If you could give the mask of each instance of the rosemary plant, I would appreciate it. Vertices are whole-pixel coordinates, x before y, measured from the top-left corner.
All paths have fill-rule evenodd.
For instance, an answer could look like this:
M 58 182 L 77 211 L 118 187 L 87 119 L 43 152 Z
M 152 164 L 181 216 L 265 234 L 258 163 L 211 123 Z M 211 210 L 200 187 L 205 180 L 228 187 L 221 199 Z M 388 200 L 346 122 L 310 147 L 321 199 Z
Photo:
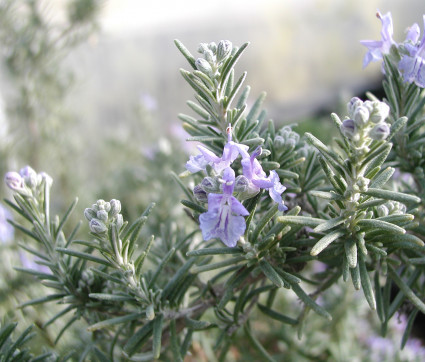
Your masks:
M 79 237 L 79 226 L 67 226 L 76 200 L 61 218 L 50 216 L 51 178 L 28 167 L 6 174 L 5 182 L 13 192 L 13 201 L 6 201 L 19 218 L 12 222 L 23 241 L 20 246 L 36 257 L 45 270 L 17 268 L 37 278 L 53 292 L 21 304 L 21 308 L 53 301 L 62 307 L 43 327 L 68 317 L 56 340 L 78 320 L 84 320 L 93 338 L 78 355 L 78 359 L 146 361 L 156 359 L 182 361 L 188 353 L 195 353 L 195 344 L 202 333 L 212 340 L 209 348 L 220 362 L 229 358 L 233 346 L 257 360 L 282 360 L 291 353 L 296 335 L 300 338 L 317 316 L 332 324 L 333 313 L 322 300 L 332 300 L 333 292 L 350 281 L 356 290 L 362 289 L 365 300 L 380 320 L 384 337 L 397 310 L 408 312 L 401 348 L 407 343 L 416 315 L 425 312 L 423 279 L 425 257 L 424 250 L 424 135 L 423 50 L 425 38 L 418 42 L 418 31 L 410 30 L 407 41 L 397 45 L 392 39 L 391 16 L 378 14 L 384 25 L 382 42 L 363 41 L 369 50 L 365 61 L 383 59 L 387 98 L 381 101 L 370 95 L 370 100 L 350 99 L 345 116 L 330 115 L 339 134 L 332 145 L 326 145 L 310 133 L 300 136 L 291 125 L 278 128 L 261 107 L 266 95 L 262 93 L 250 108 L 246 104 L 251 89 L 243 84 L 248 74 L 238 75 L 235 67 L 249 43 L 236 47 L 228 40 L 200 44 L 197 58 L 177 39 L 174 43 L 188 62 L 190 70 L 181 70 L 182 76 L 195 93 L 194 100 L 187 103 L 193 115 L 179 115 L 190 141 L 198 141 L 198 150 L 173 177 L 186 197 L 181 202 L 186 213 L 187 225 L 161 224 L 159 235 L 147 236 L 142 229 L 155 211 L 153 203 L 133 222 L 124 221 L 121 202 L 98 200 L 83 212 L 90 231 L 90 239 Z M 263 336 L 256 330 L 261 318 L 271 322 Z M 297 354 L 314 360 L 313 351 L 297 348 Z M 330 357 L 335 353 L 330 347 L 321 356 Z M 411 175 L 412 183 L 401 180 L 404 174 Z M 272 338 L 282 341 L 283 345 L 270 345 Z M 297 306 L 287 302 L 294 299 L 301 301 Z M 319 271 L 313 267 L 319 262 L 324 267 Z M 9 333 L 14 326 L 5 326 L 3 330 Z

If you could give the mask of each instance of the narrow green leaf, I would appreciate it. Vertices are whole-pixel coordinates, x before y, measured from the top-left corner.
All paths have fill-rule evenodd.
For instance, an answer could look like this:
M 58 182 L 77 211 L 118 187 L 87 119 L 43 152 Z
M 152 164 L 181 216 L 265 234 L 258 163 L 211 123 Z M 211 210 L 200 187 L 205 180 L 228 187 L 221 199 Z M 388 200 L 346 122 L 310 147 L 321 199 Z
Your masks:
M 250 86 L 246 86 L 242 92 L 242 93 L 238 100 L 236 107 L 238 109 L 240 109 L 245 106 L 246 108 L 246 102 L 250 92 Z
M 95 299 L 99 300 L 112 301 L 132 301 L 135 299 L 129 295 L 112 294 L 104 293 L 89 293 L 89 297 Z
M 161 261 L 156 270 L 151 280 L 149 281 L 148 288 L 149 289 L 153 286 L 156 280 L 164 268 L 172 258 L 174 255 L 176 251 L 177 250 L 173 247 L 174 248 L 170 249 Z
M 195 331 L 204 330 L 210 328 L 212 324 L 210 322 L 206 321 L 196 320 L 186 317 L 185 319 L 186 325 L 186 327 L 190 329 Z
M 315 302 L 312 298 L 310 298 L 298 284 L 292 284 L 291 286 L 296 295 L 309 307 L 318 314 L 323 317 L 329 320 L 329 321 L 332 320 L 332 316 L 322 307 Z
M 345 221 L 347 219 L 346 218 L 342 216 L 327 220 L 324 222 L 315 227 L 313 231 L 316 232 L 321 232 L 329 230 L 339 225 Z
M 281 322 L 285 324 L 295 325 L 298 324 L 298 321 L 292 318 L 288 317 L 269 308 L 261 304 L 257 304 L 257 305 L 261 312 L 273 319 L 274 319 Z
M 198 204 L 188 200 L 180 200 L 181 204 L 193 210 L 198 213 L 203 213 L 207 212 L 207 209 L 206 209 L 202 206 Z
M 230 254 L 240 254 L 244 251 L 240 248 L 232 248 L 226 247 L 220 248 L 222 247 L 218 248 L 209 248 L 201 249 L 190 251 L 185 254 L 189 257 L 194 256 L 215 255 Z
M 245 325 L 244 328 L 245 334 L 247 335 L 248 339 L 261 356 L 261 361 L 275 362 L 275 361 L 261 344 L 254 336 L 251 332 L 251 328 L 247 325 Z
M 407 117 L 401 117 L 391 125 L 390 134 L 387 138 L 387 141 L 390 141 L 403 127 L 406 123 L 407 123 L 408 119 Z
M 69 305 L 69 306 L 56 314 L 47 321 L 44 323 L 43 323 L 42 327 L 43 329 L 50 325 L 51 324 L 56 320 L 64 315 L 76 307 L 73 305 Z
M 193 56 L 187 49 L 179 40 L 175 39 L 174 42 L 177 47 L 182 54 L 187 60 L 194 70 L 196 70 L 195 59 Z
M 13 323 L 9 324 L 6 324 L 0 331 L 0 349 L 1 349 L 3 345 L 4 345 L 8 338 L 12 333 L 16 327 L 17 325 L 17 323 Z
M 261 261 L 260 259 L 259 265 L 265 276 L 274 284 L 278 287 L 280 288 L 284 286 L 284 282 L 280 276 L 276 271 L 271 264 L 269 264 L 266 260 L 262 259 Z
M 40 304 L 61 299 L 67 295 L 62 293 L 60 294 L 53 294 L 38 298 L 33 299 L 29 301 L 23 303 L 19 305 L 19 308 L 24 308 L 24 307 L 33 305 Z
M 170 322 L 170 332 L 171 346 L 171 350 L 173 354 L 174 361 L 177 362 L 183 362 L 182 356 L 180 352 L 180 342 L 177 334 L 176 327 L 176 322 L 173 318 Z
M 261 219 L 256 226 L 250 237 L 250 242 L 254 243 L 258 242 L 258 238 L 260 234 L 262 231 L 266 226 L 273 218 L 277 213 L 278 211 L 278 206 L 279 205 L 275 204 L 270 209 Z
M 151 321 L 147 323 L 142 327 L 134 334 L 133 334 L 127 342 L 124 347 L 124 351 L 130 356 L 134 354 L 138 349 L 141 349 L 145 341 L 149 338 L 152 333 L 153 325 L 154 321 Z
M 247 74 L 247 72 L 244 72 L 235 85 L 232 90 L 230 94 L 225 103 L 225 107 L 228 108 L 234 99 L 237 93 L 240 89 L 243 83 L 246 78 Z
M 57 242 L 64 225 L 68 221 L 71 214 L 75 208 L 75 207 L 78 202 L 78 198 L 76 198 L 72 204 L 70 206 L 63 217 L 58 227 L 55 232 L 56 234 L 56 242 Z
M 75 316 L 69 320 L 60 331 L 56 337 L 54 344 L 56 345 L 65 331 L 75 322 L 80 318 L 79 316 Z
M 369 275 L 367 271 L 366 264 L 364 258 L 364 257 L 360 252 L 359 257 L 359 269 L 362 288 L 366 299 L 369 305 L 372 310 L 376 310 L 376 302 L 375 297 L 373 291 L 372 284 Z
M 402 349 L 404 348 L 406 344 L 409 339 L 415 319 L 419 311 L 418 309 L 414 309 L 410 314 L 408 318 L 406 328 L 403 334 L 400 347 Z
M 321 238 L 313 247 L 309 255 L 316 256 L 334 241 L 341 237 L 341 236 L 345 235 L 345 231 L 336 230 Z
M 195 258 L 190 258 L 184 265 L 180 267 L 174 275 L 169 281 L 163 289 L 162 291 L 161 300 L 163 301 L 167 299 L 170 294 L 172 290 L 176 288 L 181 280 L 186 276 L 190 269 L 195 263 L 197 259 Z
M 195 112 L 199 115 L 206 120 L 209 120 L 209 114 L 204 109 L 194 102 L 189 100 L 188 102 L 187 100 L 187 105 Z
M 425 305 L 416 295 L 410 288 L 400 277 L 396 272 L 393 267 L 389 264 L 388 267 L 388 271 L 389 275 L 391 278 L 405 295 L 413 304 L 416 308 L 418 308 L 421 312 L 425 314 Z
M 366 229 L 378 229 L 389 232 L 399 234 L 405 234 L 406 232 L 404 229 L 396 225 L 389 223 L 385 221 L 374 219 L 361 219 L 363 220 L 359 220 L 357 224 L 361 227 L 364 227 L 366 231 Z
M 159 314 L 155 319 L 153 325 L 153 333 L 152 348 L 153 358 L 158 359 L 160 355 L 161 351 L 161 344 L 162 334 L 163 322 L 164 318 L 163 314 Z
M 313 228 L 325 222 L 326 221 L 318 218 L 317 218 L 302 216 L 293 216 L 286 214 L 288 215 L 281 216 L 277 218 L 277 221 L 286 224 L 292 224 L 304 226 L 309 227 L 313 227 Z
M 73 256 L 95 262 L 96 263 L 108 266 L 110 266 L 110 264 L 107 260 L 99 258 L 90 254 L 70 249 L 60 248 L 56 248 L 55 250 L 61 253 Z
M 360 270 L 359 266 L 358 262 L 355 268 L 349 268 L 353 285 L 356 290 L 360 290 L 361 286 Z
M 227 81 L 231 73 L 231 71 L 241 56 L 243 52 L 249 44 L 249 42 L 245 43 L 240 47 L 239 48 L 233 56 L 229 57 L 222 70 L 222 72 L 220 76 L 221 80 L 221 84 L 225 84 Z
M 344 246 L 345 252 L 346 257 L 349 268 L 355 268 L 357 265 L 357 245 L 355 241 L 356 240 L 349 240 L 344 242 Z
M 249 124 L 257 119 L 260 112 L 261 107 L 266 97 L 266 93 L 264 92 L 263 91 L 254 103 L 252 107 L 246 118 L 248 123 Z
M 226 266 L 233 265 L 240 262 L 245 261 L 246 263 L 247 259 L 243 256 L 239 256 L 219 262 L 207 265 L 193 267 L 191 271 L 194 274 L 196 274 L 208 271 L 217 269 L 222 268 Z
M 87 327 L 87 330 L 91 332 L 104 328 L 123 323 L 125 323 L 139 319 L 143 318 L 145 317 L 145 313 L 133 313 L 131 314 L 130 314 L 105 320 L 99 322 L 91 325 Z
M 392 200 L 397 201 L 404 203 L 420 203 L 421 199 L 417 196 L 393 191 L 385 190 L 374 188 L 370 188 L 366 191 L 362 193 L 371 196 L 388 200 Z

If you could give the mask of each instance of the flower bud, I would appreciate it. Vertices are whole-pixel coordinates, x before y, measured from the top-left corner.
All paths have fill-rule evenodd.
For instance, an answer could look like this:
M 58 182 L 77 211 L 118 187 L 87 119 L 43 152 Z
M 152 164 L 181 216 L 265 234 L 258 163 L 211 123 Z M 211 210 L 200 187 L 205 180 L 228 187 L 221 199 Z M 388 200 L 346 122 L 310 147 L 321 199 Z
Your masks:
M 20 174 L 16 173 L 18 172 L 10 171 L 12 172 L 7 172 L 5 176 L 5 182 L 7 186 L 11 189 L 15 191 L 22 190 L 24 186 L 24 181 Z
M 377 208 L 377 212 L 379 217 L 383 217 L 388 216 L 389 212 L 389 211 L 386 205 L 385 204 L 383 205 L 379 205 Z
M 273 144 L 275 149 L 279 151 L 280 150 L 282 150 L 285 146 L 285 141 L 283 137 L 279 135 L 278 135 L 274 138 L 274 142 Z
M 117 216 L 116 214 L 115 221 L 117 228 L 118 232 L 121 229 L 124 223 L 122 214 L 118 214 Z
M 107 226 L 101 221 L 95 218 L 92 218 L 89 223 L 89 227 L 92 232 L 97 234 L 101 234 L 107 231 Z
M 106 210 L 99 210 L 96 214 L 97 219 L 98 219 L 103 222 L 107 222 L 108 218 L 108 212 L 107 214 Z
M 206 192 L 216 192 L 220 189 L 219 184 L 216 179 L 215 179 L 211 177 L 205 177 L 199 186 Z
M 353 113 L 353 118 L 356 125 L 360 128 L 362 127 L 368 122 L 369 118 L 369 111 L 366 107 L 362 106 L 360 106 L 356 108 Z
M 221 61 L 225 59 L 231 54 L 232 48 L 232 44 L 230 41 L 226 40 L 223 40 L 219 42 L 217 49 L 217 61 Z
M 204 54 L 206 50 L 207 51 L 208 49 L 208 44 L 206 43 L 200 43 L 197 50 L 199 53 Z
M 84 211 L 84 215 L 88 221 L 91 221 L 94 217 L 95 219 L 97 215 L 96 213 L 93 209 L 89 208 L 86 208 Z
M 349 139 L 355 139 L 357 135 L 357 128 L 355 123 L 354 120 L 350 119 L 347 119 L 343 121 L 341 126 L 340 128 L 343 135 Z
M 235 180 L 234 191 L 237 192 L 244 192 L 248 189 L 249 185 L 249 180 L 243 175 L 239 175 Z
M 217 44 L 215 42 L 211 42 L 208 44 L 208 48 L 214 53 L 218 52 L 217 51 Z
M 385 103 L 376 101 L 377 102 L 373 102 L 373 109 L 370 116 L 370 120 L 374 123 L 380 123 L 384 121 L 389 115 L 390 110 L 389 106 Z
M 29 166 L 25 166 L 25 167 L 21 169 L 19 173 L 23 179 L 26 185 L 30 188 L 35 188 L 37 185 L 37 173 Z
M 203 73 L 208 75 L 212 75 L 212 70 L 211 66 L 208 62 L 208 61 L 202 58 L 198 58 L 195 62 L 196 68 Z
M 112 218 L 121 212 L 121 203 L 119 200 L 113 199 L 110 201 L 110 205 L 111 207 L 109 213 Z
M 352 117 L 354 112 L 357 107 L 362 105 L 364 103 L 357 97 L 353 97 L 347 105 L 348 116 Z
M 153 305 L 149 305 L 146 309 L 146 316 L 148 320 L 153 320 L 155 317 L 155 312 L 154 307 Z
M 207 194 L 203 188 L 199 185 L 196 185 L 193 190 L 193 193 L 198 202 L 207 202 L 208 200 Z
M 364 192 L 367 191 L 370 181 L 370 179 L 360 176 L 357 181 L 357 185 L 358 185 L 360 191 Z
M 378 123 L 369 133 L 369 135 L 372 139 L 377 140 L 382 140 L 386 139 L 389 135 L 390 134 L 390 130 L 389 126 L 385 123 Z
M 104 210 L 105 208 L 105 201 L 102 199 L 98 199 L 100 200 L 97 200 L 96 204 L 97 206 L 96 211 L 100 210 Z
M 41 172 L 40 171 L 39 176 L 41 176 L 42 183 L 43 182 L 45 182 L 50 188 L 51 184 L 52 186 L 53 180 L 46 172 Z

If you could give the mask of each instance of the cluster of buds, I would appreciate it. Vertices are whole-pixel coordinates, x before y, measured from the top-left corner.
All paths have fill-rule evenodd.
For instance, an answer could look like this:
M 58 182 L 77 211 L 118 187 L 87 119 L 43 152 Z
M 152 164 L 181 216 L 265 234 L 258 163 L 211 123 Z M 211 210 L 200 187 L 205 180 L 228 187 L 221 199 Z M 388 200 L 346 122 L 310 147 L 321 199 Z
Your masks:
M 384 204 L 377 207 L 377 212 L 379 217 L 383 217 L 391 215 L 401 215 L 406 213 L 406 206 L 403 204 L 399 202 L 395 201 L 389 201 Z
M 85 270 L 84 270 L 81 275 L 81 278 L 78 282 L 78 288 L 80 291 L 85 290 L 89 290 L 92 285 L 94 284 L 95 278 L 94 273 L 89 269 Z
M 200 184 L 196 185 L 193 190 L 193 193 L 197 201 L 208 203 L 208 193 L 223 193 L 223 185 L 225 182 L 221 177 L 217 176 L 218 177 L 205 177 Z M 254 190 L 250 192 L 251 188 L 250 187 L 248 178 L 243 175 L 240 175 L 236 177 L 234 184 L 234 193 L 243 197 L 240 199 L 245 199 L 250 198 L 254 196 L 260 191 Z
M 341 132 L 347 139 L 351 141 L 352 145 L 358 148 L 366 147 L 373 140 L 384 140 L 390 135 L 390 127 L 385 121 L 389 114 L 389 106 L 383 102 L 377 101 L 362 101 L 355 96 L 347 105 L 348 114 L 349 118 L 343 121 L 341 127 Z
M 206 43 L 201 43 L 198 49 L 199 53 L 203 54 L 204 58 L 199 58 L 194 62 L 198 70 L 212 78 L 216 75 L 220 65 L 229 57 L 232 52 L 232 43 L 227 40 L 221 40 L 218 45 L 216 43 L 212 42 L 208 44 Z
M 274 146 L 277 151 L 293 150 L 299 141 L 300 135 L 295 132 L 294 132 L 290 126 L 283 126 L 277 133 L 274 140 Z
M 7 172 L 5 176 L 5 182 L 8 187 L 14 191 L 24 196 L 31 196 L 36 197 L 42 193 L 44 185 L 51 186 L 53 182 L 52 178 L 45 172 L 37 173 L 29 166 L 26 166 L 20 170 L 19 173 L 14 171 Z
M 112 199 L 109 203 L 101 199 L 91 206 L 91 208 L 86 208 L 84 212 L 85 217 L 89 221 L 89 225 L 90 229 L 93 233 L 102 235 L 107 232 L 109 225 L 114 224 L 116 225 L 119 231 L 123 225 L 123 217 L 121 213 L 121 204 L 119 200 Z

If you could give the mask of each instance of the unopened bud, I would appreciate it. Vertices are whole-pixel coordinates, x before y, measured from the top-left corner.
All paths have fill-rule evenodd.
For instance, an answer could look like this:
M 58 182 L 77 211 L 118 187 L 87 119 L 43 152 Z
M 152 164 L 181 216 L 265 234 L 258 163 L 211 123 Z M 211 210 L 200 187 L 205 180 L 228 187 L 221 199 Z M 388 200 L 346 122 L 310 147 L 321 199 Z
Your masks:
M 52 185 L 53 181 L 53 179 L 45 172 L 40 172 L 39 174 L 41 177 L 42 182 L 44 182 L 48 186 L 50 187 Z
M 358 127 L 362 127 L 368 122 L 369 118 L 369 111 L 366 107 L 362 106 L 360 106 L 356 108 L 353 113 L 353 118 L 355 123 Z
M 94 217 L 95 219 L 97 215 L 96 213 L 93 209 L 89 208 L 86 208 L 84 211 L 84 215 L 88 221 L 91 221 Z
M 377 212 L 379 217 L 381 217 L 388 216 L 389 212 L 389 211 L 386 205 L 379 205 L 377 208 Z
M 371 112 L 370 119 L 373 123 L 380 123 L 384 121 L 389 115 L 390 110 L 389 106 L 385 103 L 377 101 L 373 103 L 373 111 Z
M 203 73 L 208 75 L 212 75 L 212 70 L 211 66 L 208 62 L 208 61 L 202 58 L 198 58 L 195 62 L 196 68 Z
M 364 103 L 357 97 L 353 97 L 347 105 L 348 116 L 352 117 L 354 112 L 357 107 L 362 105 Z
M 203 188 L 199 185 L 196 185 L 193 190 L 193 193 L 198 202 L 207 202 L 208 200 L 207 194 Z
M 345 119 L 347 120 L 344 120 L 340 128 L 343 135 L 349 139 L 355 139 L 357 134 L 357 128 L 355 123 L 354 120 L 350 119 Z
M 97 234 L 101 234 L 107 231 L 107 226 L 101 221 L 95 218 L 92 218 L 89 223 L 89 227 L 92 232 Z
M 369 133 L 369 135 L 372 139 L 377 140 L 382 140 L 386 139 L 389 135 L 390 134 L 390 130 L 389 126 L 385 123 L 378 123 Z
M 110 205 L 111 207 L 109 212 L 111 217 L 113 217 L 120 213 L 121 211 L 121 203 L 119 200 L 113 199 L 110 201 Z
M 108 219 L 108 212 L 107 214 L 106 210 L 99 210 L 96 214 L 96 218 L 103 222 L 106 222 Z
M 117 228 L 118 232 L 121 229 L 124 223 L 123 217 L 122 214 L 118 214 L 117 216 L 116 214 L 115 221 Z
M 230 41 L 226 40 L 223 40 L 219 42 L 217 49 L 217 61 L 221 61 L 225 59 L 231 54 L 232 48 L 232 44 Z
M 25 183 L 29 188 L 33 188 L 37 186 L 37 173 L 29 166 L 25 166 L 25 167 L 21 169 L 19 173 L 23 179 Z
M 216 179 L 215 179 L 211 177 L 205 177 L 202 181 L 200 185 L 201 188 L 206 192 L 216 192 L 220 189 L 219 184 Z
M 23 189 L 24 185 L 24 181 L 20 174 L 16 173 L 18 172 L 10 171 L 12 172 L 7 172 L 5 176 L 5 182 L 7 186 L 11 189 L 15 191 Z
M 240 175 L 235 179 L 235 183 L 234 188 L 235 192 L 244 192 L 248 189 L 249 185 L 249 180 L 244 175 Z
M 146 309 L 146 316 L 148 320 L 153 320 L 155 318 L 155 314 L 154 307 L 153 305 L 149 305 Z

